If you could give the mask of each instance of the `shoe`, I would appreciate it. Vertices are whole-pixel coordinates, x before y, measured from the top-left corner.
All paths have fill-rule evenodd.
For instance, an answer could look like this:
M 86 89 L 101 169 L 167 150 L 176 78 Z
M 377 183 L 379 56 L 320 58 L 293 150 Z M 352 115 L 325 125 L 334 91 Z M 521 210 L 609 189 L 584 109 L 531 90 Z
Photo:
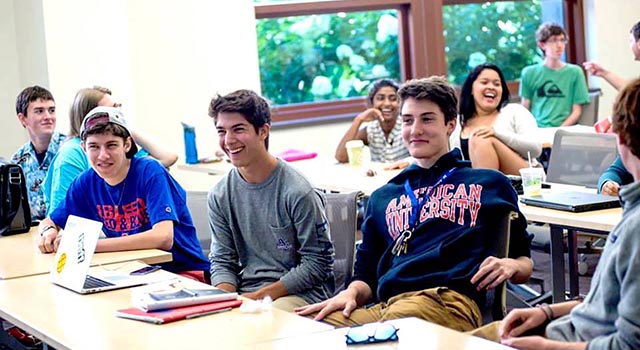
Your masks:
M 34 347 L 40 345 L 41 343 L 37 338 L 30 334 L 22 330 L 17 327 L 13 327 L 6 330 L 6 332 L 17 340 L 23 345 L 27 347 Z

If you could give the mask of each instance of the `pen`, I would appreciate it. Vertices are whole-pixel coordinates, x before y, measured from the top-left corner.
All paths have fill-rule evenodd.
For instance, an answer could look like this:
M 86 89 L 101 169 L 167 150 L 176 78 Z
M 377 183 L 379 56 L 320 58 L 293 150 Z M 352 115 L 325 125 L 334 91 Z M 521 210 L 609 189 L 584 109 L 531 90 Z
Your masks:
M 228 311 L 230 311 L 233 309 L 230 307 L 226 307 L 228 308 L 223 308 L 221 309 L 204 312 L 190 315 L 186 316 L 186 319 L 190 319 L 197 318 L 203 316 L 220 313 Z

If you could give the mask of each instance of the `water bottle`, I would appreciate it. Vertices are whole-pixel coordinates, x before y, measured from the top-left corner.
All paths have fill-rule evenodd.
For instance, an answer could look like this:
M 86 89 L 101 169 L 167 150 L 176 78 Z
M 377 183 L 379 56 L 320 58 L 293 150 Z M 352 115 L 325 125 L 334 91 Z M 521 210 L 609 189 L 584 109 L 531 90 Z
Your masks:
M 182 122 L 184 133 L 184 138 L 186 158 L 186 164 L 194 164 L 198 163 L 198 157 L 196 145 L 195 134 L 195 127 L 186 123 Z

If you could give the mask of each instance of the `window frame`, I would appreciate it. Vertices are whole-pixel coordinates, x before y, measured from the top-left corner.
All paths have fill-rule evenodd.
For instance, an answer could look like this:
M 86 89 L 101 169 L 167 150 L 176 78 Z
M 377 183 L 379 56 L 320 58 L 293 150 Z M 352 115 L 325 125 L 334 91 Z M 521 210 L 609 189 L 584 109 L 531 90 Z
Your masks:
M 351 12 L 393 9 L 398 11 L 399 30 L 398 37 L 401 76 L 402 80 L 433 75 L 447 75 L 444 35 L 420 35 L 420 33 L 443 33 L 442 6 L 490 2 L 499 2 L 508 0 L 342 0 L 328 0 L 328 1 L 255 4 L 254 7 L 256 20 L 262 19 L 319 14 L 330 14 L 340 12 Z M 272 117 L 274 124 L 293 124 L 351 118 L 365 108 L 365 97 L 340 100 L 274 106 Z M 571 39 L 566 50 L 567 62 L 582 62 L 586 59 L 584 31 L 583 0 L 563 0 L 564 27 Z M 509 82 L 510 91 L 518 91 L 519 82 Z

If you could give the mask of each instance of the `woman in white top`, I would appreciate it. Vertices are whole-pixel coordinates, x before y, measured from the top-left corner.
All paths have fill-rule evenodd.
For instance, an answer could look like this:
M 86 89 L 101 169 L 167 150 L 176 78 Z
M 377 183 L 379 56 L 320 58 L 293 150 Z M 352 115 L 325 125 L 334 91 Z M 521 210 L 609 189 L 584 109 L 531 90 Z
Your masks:
M 348 161 L 348 157 L 345 145 L 349 140 L 362 140 L 364 144 L 369 146 L 372 161 L 390 163 L 410 156 L 404 144 L 401 133 L 402 124 L 399 116 L 399 103 L 397 95 L 398 85 L 395 81 L 388 79 L 380 79 L 374 83 L 367 97 L 367 103 L 369 108 L 357 115 L 336 148 L 335 157 L 339 162 L 344 163 Z
M 532 114 L 520 104 L 508 104 L 509 92 L 504 76 L 500 69 L 492 64 L 481 64 L 473 69 L 462 86 L 459 107 L 459 118 L 456 129 L 450 137 L 450 143 L 452 148 L 456 147 L 460 148 L 465 158 L 471 161 L 474 168 L 489 168 L 499 170 L 505 174 L 519 175 L 519 169 L 528 167 L 528 155 L 533 160 L 540 155 L 542 148 L 541 143 L 536 141 L 537 124 Z

